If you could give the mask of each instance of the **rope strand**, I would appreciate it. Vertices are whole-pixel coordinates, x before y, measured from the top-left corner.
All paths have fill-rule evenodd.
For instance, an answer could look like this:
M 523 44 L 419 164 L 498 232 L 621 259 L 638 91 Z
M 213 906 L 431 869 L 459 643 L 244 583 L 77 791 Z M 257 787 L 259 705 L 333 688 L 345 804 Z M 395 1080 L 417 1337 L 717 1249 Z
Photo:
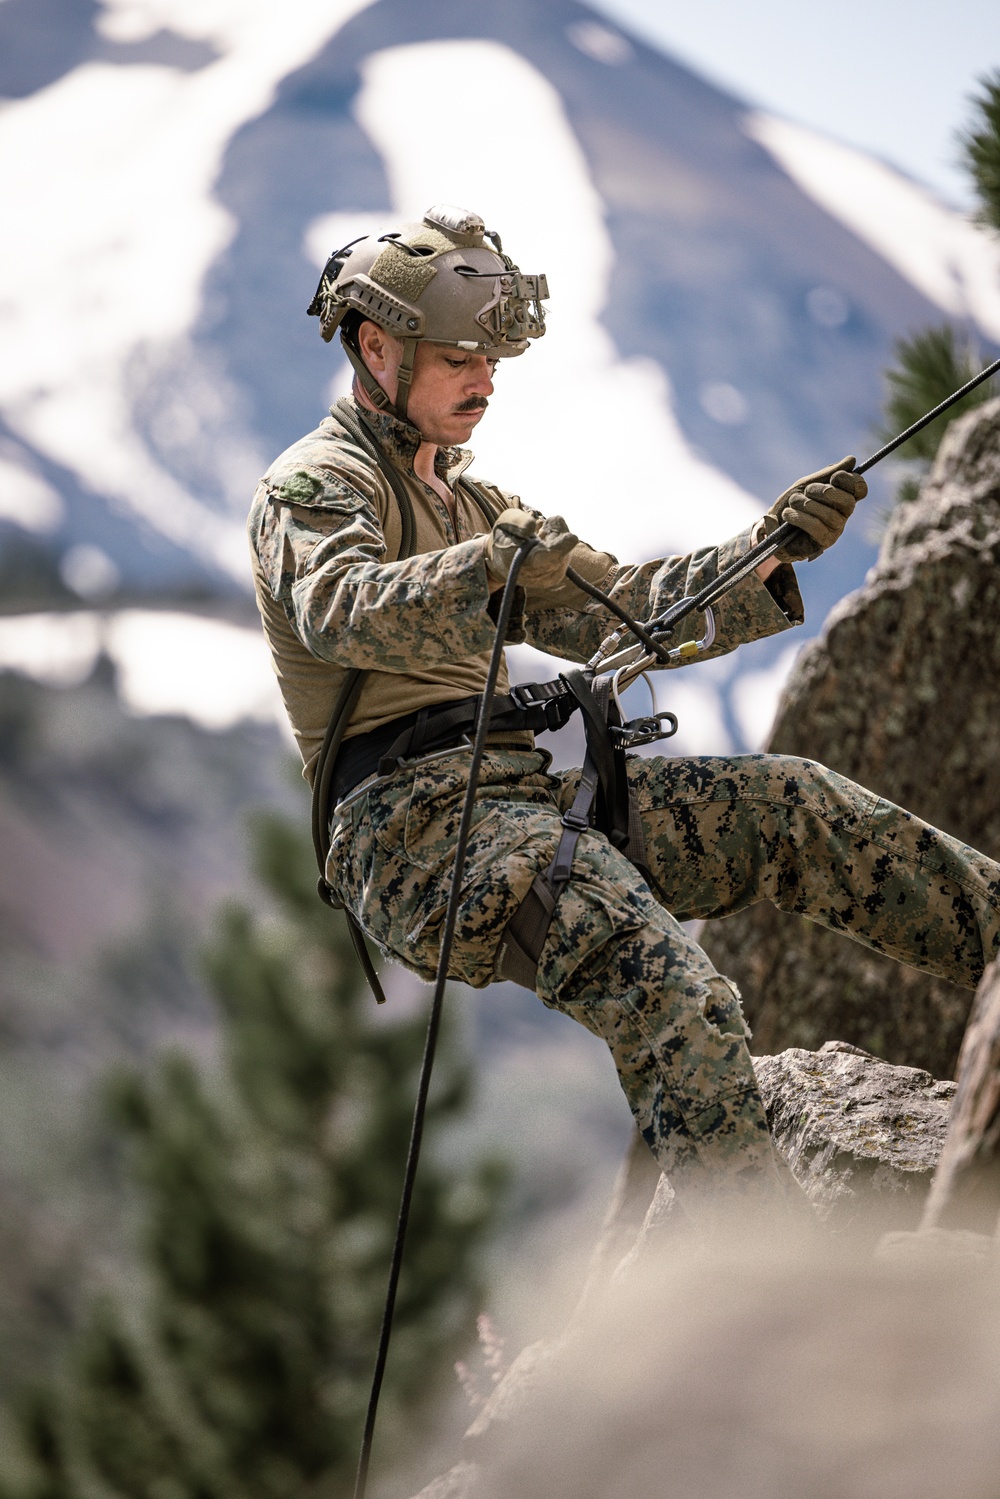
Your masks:
M 431 1075 L 441 1022 L 445 992 L 475 798 L 508 626 L 513 608 L 517 576 L 526 554 L 538 543 L 530 537 L 516 551 L 503 592 L 491 660 L 481 700 L 469 766 L 469 778 L 457 834 L 451 887 L 442 933 L 437 972 L 420 1072 L 384 1308 L 353 1499 L 364 1499 L 378 1407 L 386 1365 L 409 1216 L 424 1127 Z

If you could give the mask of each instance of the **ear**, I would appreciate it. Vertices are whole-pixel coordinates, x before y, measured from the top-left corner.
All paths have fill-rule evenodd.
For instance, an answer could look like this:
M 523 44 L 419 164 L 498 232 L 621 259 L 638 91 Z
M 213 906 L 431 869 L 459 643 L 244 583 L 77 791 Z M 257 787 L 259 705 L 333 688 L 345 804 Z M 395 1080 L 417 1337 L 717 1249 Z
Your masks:
M 392 334 L 379 327 L 378 322 L 371 322 L 366 319 L 358 330 L 358 345 L 363 359 L 379 383 L 384 375 L 393 376 L 399 366 L 403 356 L 403 339 L 395 339 Z
M 378 376 L 386 373 L 393 363 L 393 350 L 389 347 L 397 341 L 371 320 L 364 320 L 358 329 L 358 343 L 361 354 L 372 373 Z

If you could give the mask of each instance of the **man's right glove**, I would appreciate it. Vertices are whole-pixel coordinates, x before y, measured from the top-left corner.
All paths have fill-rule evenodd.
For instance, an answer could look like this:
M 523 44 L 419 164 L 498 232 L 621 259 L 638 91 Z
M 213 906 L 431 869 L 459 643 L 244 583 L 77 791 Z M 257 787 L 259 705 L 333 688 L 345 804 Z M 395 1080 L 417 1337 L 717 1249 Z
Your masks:
M 776 555 L 779 561 L 812 560 L 839 539 L 858 501 L 869 493 L 863 476 L 852 473 L 856 460 L 852 455 L 835 464 L 800 479 L 780 496 L 755 529 L 755 540 L 759 541 L 774 531 L 780 523 L 787 521 L 799 528 Z
M 540 520 L 531 511 L 511 507 L 499 515 L 486 542 L 485 560 L 489 577 L 499 583 L 505 582 L 518 549 L 528 537 L 537 537 L 537 544 L 530 550 L 521 567 L 517 581 L 527 589 L 546 589 L 555 587 L 564 579 L 573 550 L 578 544 L 578 537 L 571 532 L 562 517 L 554 516 Z

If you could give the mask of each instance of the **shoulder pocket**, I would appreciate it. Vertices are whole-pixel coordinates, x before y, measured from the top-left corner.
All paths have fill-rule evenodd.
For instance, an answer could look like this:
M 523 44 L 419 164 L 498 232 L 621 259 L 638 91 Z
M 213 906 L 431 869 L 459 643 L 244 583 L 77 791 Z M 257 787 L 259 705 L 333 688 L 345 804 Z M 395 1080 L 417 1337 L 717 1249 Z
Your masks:
M 357 487 L 335 474 L 307 468 L 300 468 L 290 472 L 269 476 L 264 483 L 270 505 L 284 505 L 310 510 L 329 510 L 339 513 L 351 513 L 369 506 L 371 502 Z

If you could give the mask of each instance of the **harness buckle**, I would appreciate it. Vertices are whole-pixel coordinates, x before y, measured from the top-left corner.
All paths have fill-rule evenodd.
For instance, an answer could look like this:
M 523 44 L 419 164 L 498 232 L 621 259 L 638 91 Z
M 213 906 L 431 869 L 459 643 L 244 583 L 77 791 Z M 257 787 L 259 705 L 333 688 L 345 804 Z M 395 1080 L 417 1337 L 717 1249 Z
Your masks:
M 526 710 L 538 707 L 545 708 L 557 695 L 553 689 L 562 685 L 555 682 L 545 683 L 521 683 L 513 685 L 510 689 L 510 696 L 519 708 Z
M 511 687 L 510 696 L 519 709 L 528 712 L 540 712 L 544 720 L 544 728 L 554 732 L 565 726 L 578 705 L 560 678 L 543 683 L 520 683 Z M 536 728 L 543 727 L 539 723 Z

